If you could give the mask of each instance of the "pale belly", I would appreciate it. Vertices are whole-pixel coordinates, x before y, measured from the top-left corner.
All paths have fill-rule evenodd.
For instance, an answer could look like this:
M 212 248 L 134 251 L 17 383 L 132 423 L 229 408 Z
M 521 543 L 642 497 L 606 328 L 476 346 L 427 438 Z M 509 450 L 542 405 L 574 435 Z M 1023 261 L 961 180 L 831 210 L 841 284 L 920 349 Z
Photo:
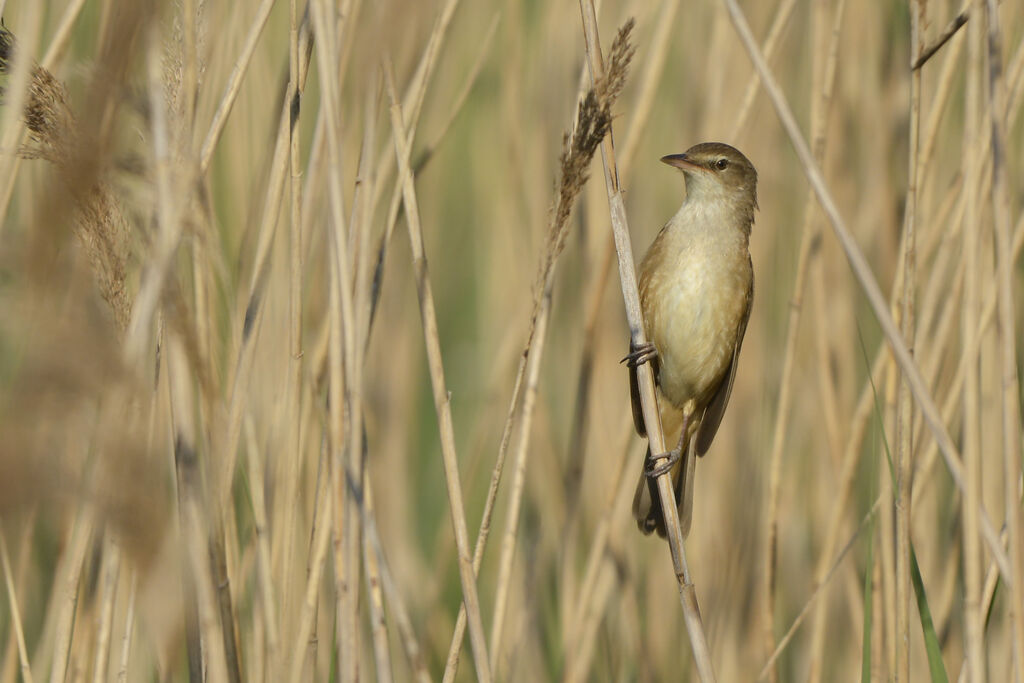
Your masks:
M 681 409 L 692 398 L 700 407 L 709 400 L 729 367 L 737 340 L 738 329 L 746 312 L 748 294 L 752 276 L 746 249 L 710 249 L 692 245 L 675 254 L 672 263 L 663 263 L 649 284 L 645 305 L 645 322 L 659 355 L 659 382 L 662 393 L 676 407 Z

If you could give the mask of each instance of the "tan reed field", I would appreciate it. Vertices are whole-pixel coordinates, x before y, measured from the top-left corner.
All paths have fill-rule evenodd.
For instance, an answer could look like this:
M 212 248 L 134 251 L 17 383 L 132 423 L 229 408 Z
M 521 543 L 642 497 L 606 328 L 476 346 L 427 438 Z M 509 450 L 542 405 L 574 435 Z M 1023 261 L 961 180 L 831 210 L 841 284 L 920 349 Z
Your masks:
M 0 3 L 0 565 L 0 683 L 19 681 L 1003 681 L 1024 680 L 1024 532 L 1021 525 L 1021 246 L 1024 241 L 1024 10 L 1019 2 L 604 1 L 582 2 L 14 0 Z M 625 366 L 632 267 L 620 268 L 612 232 L 637 261 L 685 196 L 681 175 L 657 160 L 709 139 L 737 146 L 759 170 L 759 207 L 751 238 L 756 293 L 729 408 L 710 452 L 697 463 L 692 529 L 682 548 L 638 533 L 629 509 L 647 442 L 634 434 Z

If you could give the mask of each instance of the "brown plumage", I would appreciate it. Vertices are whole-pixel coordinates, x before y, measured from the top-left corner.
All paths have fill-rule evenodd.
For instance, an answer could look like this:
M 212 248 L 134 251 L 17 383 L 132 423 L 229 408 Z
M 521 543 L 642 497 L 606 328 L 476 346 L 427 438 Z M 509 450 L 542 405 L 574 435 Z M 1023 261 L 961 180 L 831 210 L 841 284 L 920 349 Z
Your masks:
M 680 154 L 663 157 L 662 161 L 684 171 L 687 195 L 681 207 L 658 234 L 641 263 L 639 286 L 647 343 L 630 354 L 630 383 L 635 425 L 642 436 L 646 433 L 637 390 L 635 365 L 653 361 L 665 439 L 680 433 L 672 475 L 684 537 L 689 531 L 692 507 L 694 457 L 706 454 L 722 420 L 729 399 L 753 297 L 753 273 L 748 244 L 757 204 L 756 193 L 757 171 L 741 152 L 723 143 L 701 143 Z M 654 478 L 647 475 L 653 459 L 649 453 L 634 499 L 633 512 L 639 527 L 645 534 L 655 531 L 665 536 L 665 523 Z

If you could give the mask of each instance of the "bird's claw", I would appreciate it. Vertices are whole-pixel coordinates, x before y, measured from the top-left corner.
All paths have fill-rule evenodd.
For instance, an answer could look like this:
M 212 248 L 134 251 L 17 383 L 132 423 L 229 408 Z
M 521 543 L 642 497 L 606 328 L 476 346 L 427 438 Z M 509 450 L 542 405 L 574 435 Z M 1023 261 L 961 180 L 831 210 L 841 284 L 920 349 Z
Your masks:
M 681 458 L 682 448 L 677 448 L 666 453 L 648 455 L 644 473 L 648 478 L 655 479 L 669 472 L 673 467 Z M 657 461 L 663 458 L 667 460 L 662 464 L 658 465 Z
M 626 364 L 629 368 L 635 368 L 645 363 L 647 363 L 657 358 L 658 354 L 657 350 L 652 342 L 647 342 L 632 347 L 630 353 L 619 362 Z

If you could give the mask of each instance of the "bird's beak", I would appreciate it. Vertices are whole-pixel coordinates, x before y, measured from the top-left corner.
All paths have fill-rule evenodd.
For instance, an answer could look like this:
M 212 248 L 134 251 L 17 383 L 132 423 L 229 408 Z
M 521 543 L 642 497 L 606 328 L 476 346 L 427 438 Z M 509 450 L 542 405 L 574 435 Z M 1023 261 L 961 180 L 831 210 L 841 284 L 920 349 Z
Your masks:
M 683 171 L 702 171 L 702 167 L 692 162 L 684 152 L 679 154 L 674 154 L 661 157 L 660 161 L 664 163 L 677 168 Z

